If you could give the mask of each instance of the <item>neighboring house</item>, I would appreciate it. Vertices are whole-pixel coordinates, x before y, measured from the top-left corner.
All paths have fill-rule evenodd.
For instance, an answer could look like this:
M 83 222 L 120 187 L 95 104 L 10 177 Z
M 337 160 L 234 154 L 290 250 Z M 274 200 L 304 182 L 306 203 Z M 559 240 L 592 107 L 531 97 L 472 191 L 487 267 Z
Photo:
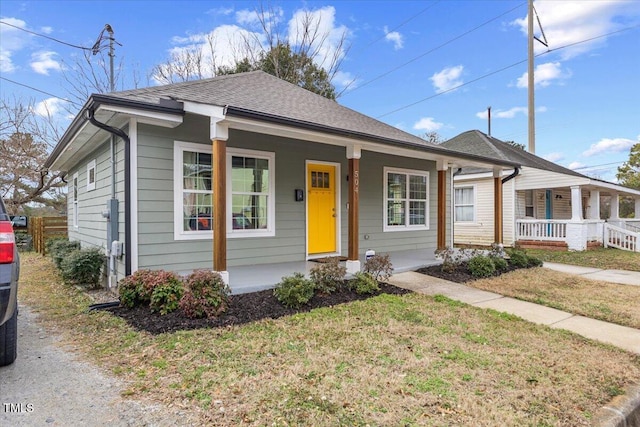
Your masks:
M 278 264 L 294 270 L 311 258 L 342 255 L 350 272 L 358 271 L 366 249 L 393 254 L 429 254 L 432 260 L 434 249 L 452 244 L 451 209 L 452 167 L 481 167 L 514 169 L 519 163 L 450 151 L 267 74 L 259 71 L 90 97 L 46 162 L 46 168 L 67 172 L 69 236 L 87 246 L 103 247 L 110 257 L 110 284 L 139 269 L 163 269 L 184 273 L 207 267 L 220 272 L 236 293 L 261 285 L 266 285 Z M 254 283 L 246 282 L 248 272 L 254 272 Z
M 487 135 L 477 130 L 472 130 L 461 134 L 441 144 L 448 149 L 519 163 L 523 166 L 513 178 L 504 178 L 503 201 L 503 243 L 508 246 L 518 242 L 523 246 L 554 246 L 565 249 L 583 250 L 592 245 L 628 246 L 633 250 L 640 250 L 638 238 L 640 223 L 640 191 L 589 177 L 541 158 L 520 148 Z M 493 183 L 494 173 L 481 168 L 463 168 L 454 173 L 454 243 L 461 245 L 489 245 L 496 241 L 494 234 Z M 620 197 L 632 197 L 635 201 L 635 219 L 627 220 L 618 218 Z M 610 217 L 606 226 L 600 214 L 600 202 L 602 197 L 611 197 Z M 505 171 L 509 176 L 514 171 Z

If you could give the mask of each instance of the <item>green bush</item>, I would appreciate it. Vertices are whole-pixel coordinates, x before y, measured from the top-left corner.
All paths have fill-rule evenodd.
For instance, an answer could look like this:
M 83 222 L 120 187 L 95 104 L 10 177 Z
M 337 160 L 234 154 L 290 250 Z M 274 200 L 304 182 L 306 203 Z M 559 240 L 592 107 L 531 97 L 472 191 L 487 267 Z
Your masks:
M 307 303 L 314 295 L 314 286 L 313 282 L 305 278 L 302 273 L 297 272 L 290 276 L 283 277 L 281 282 L 277 284 L 274 290 L 274 296 L 285 306 L 291 308 L 298 308 Z
M 530 256 L 528 256 L 528 267 L 540 267 L 543 265 L 543 261 L 540 259 L 536 257 Z
M 495 272 L 496 268 L 494 262 L 491 257 L 478 255 L 472 258 L 468 261 L 468 267 L 473 277 L 479 278 L 492 276 Z
M 118 287 L 121 305 L 131 308 L 138 305 L 147 304 L 151 305 L 152 300 L 152 296 L 156 288 L 168 285 L 176 287 L 178 283 L 182 287 L 180 279 L 175 273 L 162 270 L 152 270 L 145 269 L 137 271 L 133 274 L 121 280 Z M 161 299 L 160 294 L 166 291 L 160 291 L 156 299 L 159 305 Z M 160 305 L 155 307 L 160 309 Z
M 357 294 L 372 294 L 377 292 L 380 290 L 378 282 L 368 273 L 363 272 L 357 272 L 349 283 L 350 288 L 354 290 Z
M 339 257 L 332 257 L 325 263 L 318 264 L 311 269 L 310 274 L 311 281 L 313 282 L 316 290 L 323 294 L 330 294 L 334 292 L 344 283 L 344 279 L 346 275 L 346 267 L 340 265 Z
M 499 271 L 503 271 L 507 269 L 508 267 L 508 262 L 503 258 L 499 256 L 490 255 L 490 258 L 493 262 L 496 270 Z
M 105 262 L 105 257 L 100 248 L 93 248 L 91 249 L 85 249 L 75 250 L 69 253 L 61 262 L 61 272 L 63 280 L 67 283 L 78 284 L 90 288 L 95 288 L 99 287 L 102 268 Z
M 510 256 L 509 263 L 514 266 L 520 268 L 525 268 L 529 266 L 529 257 L 524 251 L 520 250 L 512 250 L 509 255 Z
M 65 238 L 56 238 L 47 240 L 45 247 L 46 251 L 51 257 L 56 268 L 62 269 L 62 262 L 71 252 L 82 249 L 79 241 L 70 241 Z
M 392 264 L 390 258 L 388 254 L 382 255 L 376 254 L 365 261 L 363 268 L 363 272 L 370 274 L 372 278 L 377 281 L 387 281 L 392 274 L 393 270 Z
M 176 276 L 176 279 L 160 285 L 156 286 L 153 291 L 151 296 L 150 307 L 153 312 L 158 312 L 162 315 L 175 311 L 179 307 L 179 303 L 184 293 L 184 285 Z
M 224 282 L 220 274 L 209 270 L 196 270 L 185 279 L 185 291 L 178 305 L 186 316 L 192 318 L 200 318 L 204 317 L 211 318 L 219 316 L 227 310 L 230 300 L 230 289 Z

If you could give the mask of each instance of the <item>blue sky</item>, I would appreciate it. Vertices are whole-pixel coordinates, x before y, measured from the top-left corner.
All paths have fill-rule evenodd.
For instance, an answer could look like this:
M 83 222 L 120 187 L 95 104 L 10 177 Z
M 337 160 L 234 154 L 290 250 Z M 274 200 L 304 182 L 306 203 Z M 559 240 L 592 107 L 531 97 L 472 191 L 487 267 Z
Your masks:
M 433 130 L 446 139 L 473 128 L 487 132 L 486 108 L 492 106 L 492 136 L 527 144 L 527 73 L 526 1 L 494 0 L 392 1 L 274 1 L 262 4 L 272 10 L 285 38 L 304 10 L 310 12 L 328 36 L 322 52 L 335 53 L 338 39 L 344 33 L 349 49 L 336 51 L 342 60 L 341 71 L 334 79 L 342 104 L 416 135 Z M 536 154 L 578 171 L 615 182 L 616 167 L 628 159 L 629 148 L 640 139 L 640 1 L 554 0 L 534 2 L 550 50 L 536 42 Z M 132 88 L 134 71 L 138 76 L 138 87 L 156 84 L 151 72 L 153 66 L 167 61 L 171 53 L 189 47 L 199 49 L 211 34 L 217 42 L 218 64 L 229 58 L 228 39 L 237 40 L 240 34 L 259 33 L 254 16 L 258 1 L 2 1 L 0 11 L 0 31 L 0 86 L 3 99 L 15 97 L 40 103 L 45 102 L 63 124 L 69 120 L 63 108 L 67 92 L 61 75 L 64 68 L 71 66 L 81 50 L 17 29 L 18 27 L 74 45 L 91 47 L 106 23 L 113 27 L 117 42 L 117 62 L 123 61 L 122 89 Z M 6 79 L 49 93 L 44 94 L 10 82 Z

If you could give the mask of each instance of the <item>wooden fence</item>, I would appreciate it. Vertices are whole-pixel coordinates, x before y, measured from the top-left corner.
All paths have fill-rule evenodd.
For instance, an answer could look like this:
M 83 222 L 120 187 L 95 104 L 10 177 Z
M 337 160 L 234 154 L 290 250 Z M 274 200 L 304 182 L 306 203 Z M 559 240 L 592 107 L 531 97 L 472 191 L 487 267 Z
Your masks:
M 45 242 L 49 239 L 59 237 L 67 237 L 67 216 L 62 217 L 33 217 L 29 218 L 28 231 L 29 235 L 32 237 L 33 247 L 35 251 L 43 255 L 46 254 Z

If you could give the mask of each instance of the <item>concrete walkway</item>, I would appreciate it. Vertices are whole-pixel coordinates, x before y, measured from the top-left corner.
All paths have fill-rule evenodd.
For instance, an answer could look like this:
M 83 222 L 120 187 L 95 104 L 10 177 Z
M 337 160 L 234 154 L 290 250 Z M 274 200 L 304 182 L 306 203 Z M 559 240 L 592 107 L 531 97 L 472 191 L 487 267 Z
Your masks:
M 585 278 L 593 280 L 599 280 L 613 283 L 640 286 L 640 272 L 620 270 L 608 270 L 590 267 L 585 267 L 565 264 L 545 262 L 543 267 L 553 270 L 567 273 L 579 275 Z
M 415 292 L 430 295 L 438 294 L 481 308 L 489 308 L 518 316 L 526 320 L 551 327 L 568 330 L 588 338 L 610 344 L 640 355 L 640 330 L 588 318 L 544 306 L 507 297 L 494 293 L 476 289 L 471 287 L 415 272 L 404 272 L 392 276 L 388 282 L 396 286 L 409 289 Z M 638 285 L 640 277 L 631 277 L 632 284 Z M 598 271 L 594 271 L 586 274 L 592 274 Z

